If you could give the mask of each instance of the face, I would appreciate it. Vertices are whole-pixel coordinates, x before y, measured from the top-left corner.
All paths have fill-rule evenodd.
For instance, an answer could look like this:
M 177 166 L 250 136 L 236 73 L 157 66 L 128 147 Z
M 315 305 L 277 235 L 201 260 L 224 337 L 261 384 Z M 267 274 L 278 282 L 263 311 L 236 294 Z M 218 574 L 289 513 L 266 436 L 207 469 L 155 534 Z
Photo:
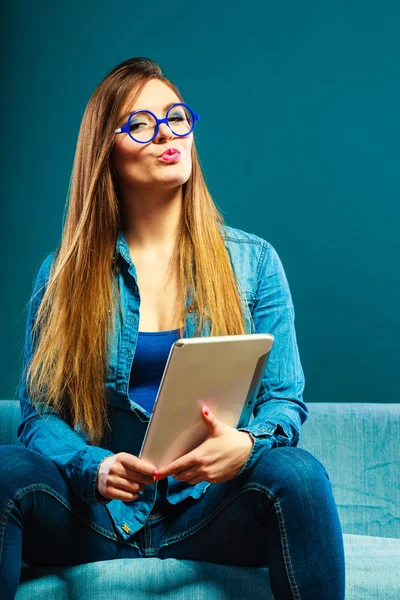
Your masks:
M 165 189 L 180 186 L 189 179 L 192 167 L 191 154 L 191 149 L 193 141 L 193 132 L 186 136 L 182 137 L 174 135 L 166 123 L 162 123 L 159 128 L 158 135 L 150 142 L 143 144 L 135 142 L 126 132 L 116 134 L 111 159 L 118 176 L 119 187 L 140 191 L 140 189 L 161 188 Z M 182 101 L 165 83 L 154 79 L 148 82 L 142 90 L 134 105 L 128 99 L 121 111 L 121 119 L 118 127 L 126 123 L 128 115 L 135 110 L 146 109 L 151 111 L 159 118 L 164 118 L 169 105 Z M 169 147 L 178 149 L 181 153 L 178 162 L 164 162 L 157 157 Z

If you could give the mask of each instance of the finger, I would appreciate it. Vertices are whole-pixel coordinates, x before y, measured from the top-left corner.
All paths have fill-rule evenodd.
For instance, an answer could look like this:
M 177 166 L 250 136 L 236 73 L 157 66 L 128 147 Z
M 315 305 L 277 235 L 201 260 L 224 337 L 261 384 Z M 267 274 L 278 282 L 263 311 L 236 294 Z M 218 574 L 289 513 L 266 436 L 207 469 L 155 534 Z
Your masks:
M 107 490 L 105 494 L 103 494 L 106 498 L 123 500 L 128 502 L 136 500 L 140 497 L 139 493 L 129 492 L 122 490 L 118 488 L 114 488 L 110 487 L 112 488 L 107 488 Z
M 179 473 L 172 474 L 174 478 L 180 481 L 187 481 L 195 477 L 200 475 L 197 469 L 190 468 L 188 469 Z
M 115 488 L 116 488 L 131 492 L 138 492 L 143 490 L 147 485 L 137 482 L 133 482 L 117 476 L 109 476 L 108 480 L 108 484 Z
M 123 452 L 118 454 L 119 462 L 132 471 L 136 471 L 148 476 L 152 476 L 156 467 L 150 463 L 146 461 L 142 460 L 137 457 L 133 455 L 128 453 Z
M 187 481 L 188 485 L 194 485 L 201 482 L 206 481 L 208 481 L 205 475 L 199 475 L 196 477 Z
M 158 478 L 162 478 L 170 475 L 179 473 L 189 468 L 199 464 L 199 460 L 196 453 L 192 451 L 161 469 L 158 470 Z
M 154 483 L 155 480 L 154 475 L 150 477 L 143 474 L 137 471 L 132 470 L 125 466 L 121 464 L 117 465 L 114 465 L 114 473 L 119 476 L 133 482 L 139 482 L 146 485 L 150 485 Z

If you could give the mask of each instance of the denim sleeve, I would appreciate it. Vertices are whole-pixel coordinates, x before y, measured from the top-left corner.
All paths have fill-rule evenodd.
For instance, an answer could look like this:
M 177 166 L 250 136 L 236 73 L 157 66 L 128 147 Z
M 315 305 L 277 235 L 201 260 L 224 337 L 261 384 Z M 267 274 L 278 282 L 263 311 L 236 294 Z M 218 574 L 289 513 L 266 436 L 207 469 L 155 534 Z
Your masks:
M 32 329 L 36 316 L 48 280 L 52 259 L 55 253 L 50 253 L 43 262 L 36 277 L 29 306 L 26 328 L 23 364 L 23 369 L 19 387 L 19 397 L 21 409 L 21 422 L 17 431 L 18 438 L 24 446 L 38 452 L 53 461 L 76 494 L 89 504 L 110 502 L 96 494 L 96 482 L 98 469 L 102 461 L 113 453 L 100 447 L 89 445 L 81 434 L 76 431 L 60 418 L 54 409 L 50 409 L 41 404 L 38 408 L 39 412 L 35 409 L 27 393 L 25 381 L 25 373 L 33 355 Z
M 252 316 L 256 333 L 271 333 L 274 337 L 274 343 L 272 348 L 253 410 L 254 420 L 246 427 L 240 428 L 239 431 L 248 431 L 254 442 L 252 450 L 239 475 L 253 464 L 261 452 L 279 446 L 296 446 L 299 440 L 301 424 L 308 418 L 308 409 L 303 400 L 304 376 L 299 354 L 294 323 L 295 313 L 289 286 L 282 263 L 276 251 L 271 244 L 265 241 L 258 264 L 258 288 Z

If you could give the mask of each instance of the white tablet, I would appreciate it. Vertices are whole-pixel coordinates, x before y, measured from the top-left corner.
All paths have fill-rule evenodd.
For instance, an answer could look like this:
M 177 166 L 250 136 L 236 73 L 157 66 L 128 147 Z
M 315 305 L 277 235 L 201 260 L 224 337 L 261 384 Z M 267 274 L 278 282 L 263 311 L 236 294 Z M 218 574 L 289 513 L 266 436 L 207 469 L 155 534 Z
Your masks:
M 274 335 L 260 333 L 254 334 L 184 338 L 179 339 L 172 345 L 160 384 L 152 414 L 144 438 L 139 457 L 153 464 L 159 469 L 192 450 L 203 442 L 208 437 L 208 429 L 201 416 L 201 407 L 207 405 L 215 416 L 224 423 L 235 428 L 244 427 L 248 424 L 274 341 Z

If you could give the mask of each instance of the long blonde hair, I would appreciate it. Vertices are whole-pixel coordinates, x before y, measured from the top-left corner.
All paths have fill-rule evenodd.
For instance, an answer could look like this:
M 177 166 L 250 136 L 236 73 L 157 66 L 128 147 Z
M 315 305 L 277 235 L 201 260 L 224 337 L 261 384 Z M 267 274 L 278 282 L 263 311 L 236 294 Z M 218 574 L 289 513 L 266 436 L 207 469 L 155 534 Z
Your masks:
M 100 83 L 90 98 L 82 118 L 71 177 L 61 243 L 57 249 L 45 291 L 37 312 L 32 334 L 38 340 L 26 376 L 27 391 L 34 405 L 41 403 L 56 411 L 74 428 L 79 427 L 91 444 L 98 445 L 106 427 L 110 427 L 108 420 L 106 388 L 104 381 L 107 370 L 108 343 L 110 330 L 115 331 L 114 318 L 117 298 L 121 312 L 120 298 L 114 275 L 116 238 L 122 226 L 123 214 L 117 195 L 117 183 L 110 156 L 114 142 L 113 130 L 120 126 L 120 112 L 128 95 L 135 91 L 138 95 L 148 81 L 155 78 L 165 83 L 184 101 L 177 87 L 163 76 L 160 66 L 149 58 L 137 57 L 118 64 Z M 210 335 L 230 335 L 247 333 L 236 279 L 218 223 L 224 225 L 224 220 L 214 203 L 205 183 L 193 140 L 191 176 L 183 186 L 183 208 L 180 229 L 169 272 L 178 274 L 180 323 L 185 323 L 186 301 L 188 289 L 195 290 L 195 303 L 198 317 L 196 335 L 200 335 L 205 316 L 210 319 L 211 327 Z

